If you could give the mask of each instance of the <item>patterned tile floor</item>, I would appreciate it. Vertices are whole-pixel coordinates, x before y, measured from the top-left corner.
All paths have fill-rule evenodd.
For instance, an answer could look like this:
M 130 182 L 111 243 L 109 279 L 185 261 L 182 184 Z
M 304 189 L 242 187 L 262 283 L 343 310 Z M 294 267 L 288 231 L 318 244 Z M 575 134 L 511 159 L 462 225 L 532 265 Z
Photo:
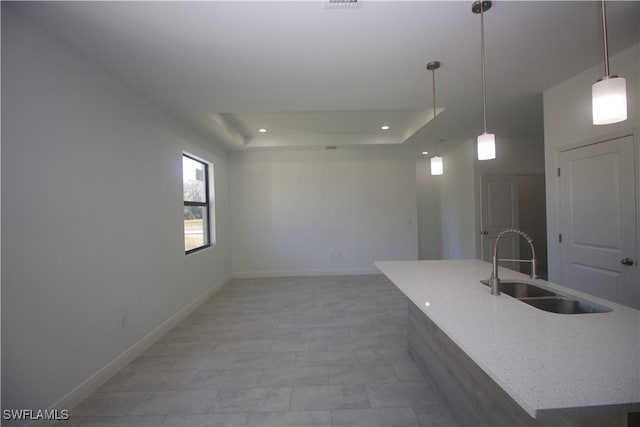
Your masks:
M 70 412 L 72 417 L 60 426 L 164 426 L 185 427 L 208 426 L 266 426 L 287 427 L 335 426 L 454 427 L 455 423 L 449 411 L 426 382 L 406 349 L 406 299 L 383 275 L 351 276 L 235 280 L 212 297 L 110 381 Z

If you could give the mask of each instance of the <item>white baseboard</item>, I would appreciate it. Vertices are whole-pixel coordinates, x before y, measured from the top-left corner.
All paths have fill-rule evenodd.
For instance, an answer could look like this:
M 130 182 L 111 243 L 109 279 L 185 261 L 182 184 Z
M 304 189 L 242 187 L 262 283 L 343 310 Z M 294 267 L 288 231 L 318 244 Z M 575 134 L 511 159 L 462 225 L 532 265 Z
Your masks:
M 177 312 L 105 366 L 99 370 L 54 404 L 48 409 L 52 410 L 70 409 L 70 414 L 73 414 L 72 408 L 78 404 L 99 388 L 117 373 L 121 370 L 153 344 L 209 298 L 229 283 L 232 277 L 228 276 L 214 285 Z M 30 426 L 45 427 L 54 426 L 58 421 L 39 420 L 29 424 Z
M 372 268 L 358 269 L 334 269 L 312 270 L 291 270 L 269 271 L 260 271 L 238 272 L 231 273 L 234 279 L 272 278 L 283 277 L 297 277 L 320 276 L 360 275 L 382 274 L 377 268 L 373 267 Z

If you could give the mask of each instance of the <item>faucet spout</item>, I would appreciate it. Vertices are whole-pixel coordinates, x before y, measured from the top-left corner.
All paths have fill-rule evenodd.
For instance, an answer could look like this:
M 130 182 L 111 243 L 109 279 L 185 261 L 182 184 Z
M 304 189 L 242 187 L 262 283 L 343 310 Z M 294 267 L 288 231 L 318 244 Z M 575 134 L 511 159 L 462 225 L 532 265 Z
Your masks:
M 536 260 L 535 251 L 532 239 L 527 234 L 520 230 L 515 228 L 510 228 L 502 231 L 497 237 L 494 246 L 492 262 L 492 272 L 489 281 L 491 288 L 491 295 L 500 295 L 500 280 L 498 274 L 498 261 L 507 261 L 523 263 L 531 263 L 531 273 L 530 278 L 535 279 L 538 277 L 536 271 Z M 514 233 L 519 235 L 526 240 L 530 247 L 532 256 L 530 260 L 516 259 L 498 259 L 498 250 L 499 244 L 504 235 L 509 234 L 510 233 Z

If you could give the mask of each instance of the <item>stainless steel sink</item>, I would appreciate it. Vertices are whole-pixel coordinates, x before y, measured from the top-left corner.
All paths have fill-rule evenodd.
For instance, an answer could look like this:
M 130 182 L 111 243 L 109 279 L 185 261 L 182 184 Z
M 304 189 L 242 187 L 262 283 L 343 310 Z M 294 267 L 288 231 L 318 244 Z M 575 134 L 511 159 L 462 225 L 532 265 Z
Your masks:
M 519 300 L 536 308 L 553 313 L 566 314 L 597 313 L 612 311 L 609 308 L 588 302 L 559 296 L 555 297 L 522 298 L 519 298 Z
M 571 296 L 558 294 L 547 289 L 528 283 L 515 280 L 502 280 L 500 283 L 500 291 L 527 304 L 538 309 L 553 313 L 564 314 L 598 313 L 611 312 L 610 308 L 575 298 Z M 489 280 L 480 280 L 484 285 L 490 286 Z
M 500 285 L 500 291 L 509 295 L 515 298 L 540 297 L 548 297 L 557 295 L 556 293 L 528 283 L 512 280 L 501 280 Z M 480 282 L 490 287 L 488 280 L 483 280 Z

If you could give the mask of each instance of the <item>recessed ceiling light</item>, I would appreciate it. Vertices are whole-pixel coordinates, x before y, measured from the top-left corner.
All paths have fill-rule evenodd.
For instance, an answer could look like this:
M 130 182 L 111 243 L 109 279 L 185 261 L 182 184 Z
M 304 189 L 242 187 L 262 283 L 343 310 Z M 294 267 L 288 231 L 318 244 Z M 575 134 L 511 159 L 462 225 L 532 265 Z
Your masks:
M 267 131 L 268 130 L 264 128 L 260 128 L 259 130 L 258 128 L 258 132 L 262 133 L 266 133 Z
M 428 151 L 424 151 L 420 154 L 424 155 L 428 155 L 430 153 Z
M 385 125 L 380 128 L 383 130 L 387 130 L 391 128 L 387 125 Z

